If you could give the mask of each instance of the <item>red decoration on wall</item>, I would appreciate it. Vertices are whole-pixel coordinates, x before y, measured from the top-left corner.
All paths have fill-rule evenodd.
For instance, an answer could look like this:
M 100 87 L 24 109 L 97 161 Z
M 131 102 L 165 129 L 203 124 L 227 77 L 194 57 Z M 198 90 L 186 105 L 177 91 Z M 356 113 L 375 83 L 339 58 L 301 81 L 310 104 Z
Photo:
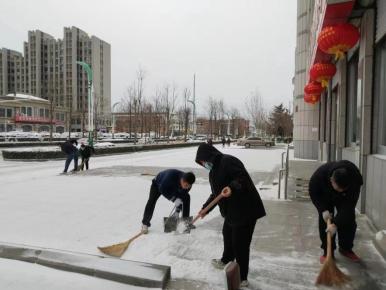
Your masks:
M 324 28 L 320 33 L 318 37 L 318 46 L 322 51 L 326 53 L 335 55 L 335 60 L 342 58 L 347 51 L 356 45 L 360 37 L 359 31 L 357 27 L 349 23 L 343 23 L 332 26 L 328 26 Z
M 311 95 L 305 94 L 304 96 L 304 100 L 306 103 L 313 104 L 317 103 L 320 99 L 320 95 Z
M 315 81 L 313 81 L 309 83 L 304 87 L 304 93 L 307 95 L 321 95 L 324 89 L 320 83 Z
M 311 67 L 310 72 L 310 77 L 311 81 L 315 81 L 321 83 L 322 87 L 324 88 L 328 86 L 328 81 L 335 75 L 336 71 L 336 67 L 334 64 L 328 63 L 316 63 Z

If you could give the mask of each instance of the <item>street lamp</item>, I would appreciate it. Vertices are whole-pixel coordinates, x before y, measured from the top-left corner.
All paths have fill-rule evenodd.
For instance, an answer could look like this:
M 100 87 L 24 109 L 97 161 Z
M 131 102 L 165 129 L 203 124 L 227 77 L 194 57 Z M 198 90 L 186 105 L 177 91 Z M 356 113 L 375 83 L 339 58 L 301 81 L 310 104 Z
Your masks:
M 112 138 L 114 139 L 115 128 L 116 122 L 114 112 L 115 107 L 119 104 L 121 103 L 119 102 L 117 102 L 113 104 L 112 109 Z
M 195 75 L 194 73 L 193 88 L 193 98 L 192 100 L 188 99 L 187 101 L 193 105 L 193 135 L 196 136 L 196 108 L 195 91 Z
M 86 63 L 82 61 L 76 61 L 77 65 L 78 64 L 86 71 L 88 80 L 88 132 L 89 130 L 88 139 L 88 144 L 93 147 L 93 130 L 94 132 L 93 123 L 93 113 L 94 109 L 93 90 L 93 73 L 91 67 Z

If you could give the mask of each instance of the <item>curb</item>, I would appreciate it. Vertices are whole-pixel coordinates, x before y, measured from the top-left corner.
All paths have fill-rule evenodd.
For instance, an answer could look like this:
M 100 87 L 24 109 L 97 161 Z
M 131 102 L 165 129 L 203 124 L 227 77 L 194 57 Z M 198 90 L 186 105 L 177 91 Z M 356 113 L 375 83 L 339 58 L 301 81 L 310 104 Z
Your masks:
M 171 266 L 153 264 L 94 255 L 66 251 L 33 247 L 4 243 L 0 245 L 0 258 L 16 260 L 32 263 L 60 270 L 77 273 L 140 287 L 156 288 L 160 288 L 164 289 L 170 279 L 171 271 Z

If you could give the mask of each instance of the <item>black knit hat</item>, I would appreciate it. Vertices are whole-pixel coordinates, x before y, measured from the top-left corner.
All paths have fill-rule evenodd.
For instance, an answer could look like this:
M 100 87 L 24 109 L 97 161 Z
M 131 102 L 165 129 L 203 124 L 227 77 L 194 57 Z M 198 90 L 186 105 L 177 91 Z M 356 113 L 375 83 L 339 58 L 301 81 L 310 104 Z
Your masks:
M 191 172 L 188 172 L 184 173 L 183 177 L 182 177 L 184 181 L 185 181 L 191 185 L 195 182 L 195 175 Z

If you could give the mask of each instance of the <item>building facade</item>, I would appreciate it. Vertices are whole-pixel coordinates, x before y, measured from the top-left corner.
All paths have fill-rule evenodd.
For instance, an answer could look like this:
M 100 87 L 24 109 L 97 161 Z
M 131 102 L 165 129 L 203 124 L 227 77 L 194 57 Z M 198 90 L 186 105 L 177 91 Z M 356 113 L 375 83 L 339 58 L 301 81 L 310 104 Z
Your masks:
M 294 83 L 294 98 L 293 102 L 294 114 L 294 123 L 293 138 L 295 153 L 294 151 L 295 157 L 309 159 L 317 159 L 318 155 L 318 109 L 315 105 L 310 105 L 304 102 L 304 94 L 303 90 L 308 80 L 308 75 L 307 70 L 311 53 L 310 40 L 310 36 L 315 0 L 297 0 L 297 30 L 295 56 L 295 73 L 293 81 Z
M 345 159 L 353 162 L 359 167 L 364 179 L 358 210 L 370 217 L 377 229 L 386 229 L 386 197 L 385 193 L 386 179 L 386 62 L 386 1 L 381 0 L 367 1 L 345 1 L 317 0 L 314 4 L 309 43 L 311 52 L 307 62 L 307 72 L 311 65 L 317 62 L 333 62 L 338 70 L 329 83 L 327 90 L 322 94 L 320 102 L 314 105 L 301 104 L 301 98 L 297 99 L 298 110 L 295 109 L 295 120 L 302 120 L 295 123 L 295 157 L 310 158 L 322 161 L 329 161 Z M 349 51 L 344 58 L 337 61 L 330 57 L 325 55 L 318 49 L 317 36 L 324 26 L 345 22 L 349 22 L 359 28 L 360 38 L 356 46 Z M 304 137 L 298 133 L 307 122 L 312 125 L 311 130 L 315 131 L 315 142 L 307 144 Z M 312 107 L 313 115 L 302 113 L 301 106 Z M 295 83 L 295 91 L 301 92 L 303 84 Z M 297 1 L 302 5 L 304 1 Z M 317 149 L 315 154 L 315 145 Z
M 202 117 L 198 117 L 196 123 L 196 130 L 197 134 L 201 135 L 205 135 L 213 137 L 232 136 L 233 138 L 237 138 L 249 135 L 250 131 L 250 121 L 242 118 L 212 120 Z
M 6 49 L 0 50 L 0 94 L 5 95 L 12 93 L 23 93 L 45 99 L 54 104 L 54 110 L 59 111 L 65 110 L 68 114 L 67 119 L 66 130 L 77 131 L 88 130 L 88 84 L 86 72 L 75 62 L 82 61 L 90 65 L 93 71 L 93 90 L 95 111 L 94 113 L 95 127 L 102 130 L 111 126 L 111 49 L 110 44 L 75 27 L 64 27 L 64 39 L 56 39 L 47 33 L 37 30 L 28 32 L 28 41 L 24 42 L 24 56 L 20 53 Z
M 17 93 L 17 94 L 0 95 L 0 132 L 20 131 L 27 132 L 49 132 L 52 124 L 52 131 L 58 133 L 62 133 L 65 131 L 66 117 L 66 110 L 51 110 L 51 104 L 48 100 L 41 98 L 29 95 Z
M 24 61 L 23 55 L 19 52 L 11 50 L 4 48 L 0 49 L 0 95 L 5 95 L 12 92 L 19 92 L 23 91 L 23 86 L 22 88 L 23 83 Z

